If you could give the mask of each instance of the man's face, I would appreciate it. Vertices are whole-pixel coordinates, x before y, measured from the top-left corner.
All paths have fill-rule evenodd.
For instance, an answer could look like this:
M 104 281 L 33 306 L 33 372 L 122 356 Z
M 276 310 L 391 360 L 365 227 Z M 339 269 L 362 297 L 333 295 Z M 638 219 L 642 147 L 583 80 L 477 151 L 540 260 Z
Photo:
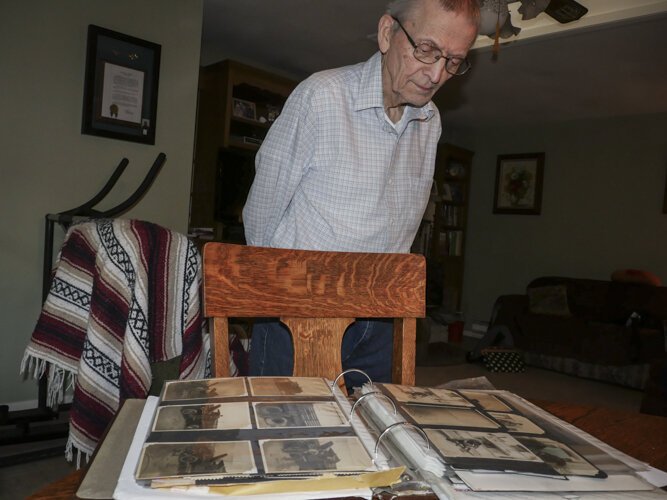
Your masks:
M 437 90 L 452 76 L 445 71 L 445 59 L 443 58 L 433 64 L 426 64 L 419 61 L 413 56 L 413 47 L 408 40 L 406 34 L 399 28 L 393 31 L 394 21 L 389 15 L 385 15 L 379 20 L 378 40 L 381 51 L 384 55 L 383 66 L 383 86 L 385 109 L 406 105 L 421 107 L 430 101 Z M 443 10 L 438 0 L 427 0 L 413 10 L 408 19 L 399 19 L 406 30 L 417 44 L 427 43 L 438 49 L 447 57 L 465 57 L 477 34 L 477 28 L 463 15 Z

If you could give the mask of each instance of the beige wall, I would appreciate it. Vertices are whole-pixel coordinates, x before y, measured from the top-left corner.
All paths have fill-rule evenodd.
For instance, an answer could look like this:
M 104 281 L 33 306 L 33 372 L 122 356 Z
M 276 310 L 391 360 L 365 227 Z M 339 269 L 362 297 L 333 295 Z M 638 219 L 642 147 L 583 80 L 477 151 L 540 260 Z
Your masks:
M 152 221 L 183 232 L 187 227 L 202 17 L 202 0 L 66 0 L 55 2 L 47 0 L 3 1 L 0 7 L 0 237 L 0 307 L 2 346 L 0 350 L 0 403 L 36 399 L 36 385 L 31 381 L 21 381 L 18 372 L 23 350 L 30 336 L 40 309 L 43 248 L 44 214 L 72 208 L 92 197 L 104 184 L 123 156 L 131 162 L 111 195 L 99 208 L 110 208 L 134 191 L 159 152 L 167 153 L 167 162 L 147 196 L 126 216 Z M 80 134 L 87 24 L 94 24 L 157 43 L 162 45 L 156 142 L 154 146 Z M 56 227 L 56 243 L 62 239 L 62 231 Z
M 495 128 L 478 131 L 474 143 L 467 145 L 475 151 L 470 199 L 469 238 L 466 245 L 464 307 L 466 321 L 488 320 L 496 297 L 502 294 L 523 293 L 528 282 L 538 276 L 555 275 L 601 279 L 607 279 L 614 270 L 621 268 L 637 268 L 653 271 L 667 284 L 667 214 L 662 213 L 667 157 L 667 114 L 591 120 L 549 125 Z M 542 210 L 539 216 L 517 215 L 493 215 L 492 209 L 497 154 L 545 152 L 546 156 Z

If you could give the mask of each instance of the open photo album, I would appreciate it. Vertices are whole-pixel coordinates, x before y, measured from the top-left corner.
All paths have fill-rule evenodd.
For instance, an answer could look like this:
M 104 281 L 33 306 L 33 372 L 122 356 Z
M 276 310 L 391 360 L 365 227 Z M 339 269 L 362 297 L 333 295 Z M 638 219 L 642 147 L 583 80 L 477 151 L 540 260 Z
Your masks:
M 582 498 L 602 492 L 632 492 L 633 498 L 653 498 L 664 494 L 640 475 L 647 467 L 507 391 L 471 389 L 460 390 L 368 383 L 347 398 L 335 384 L 322 378 L 292 377 L 248 377 L 166 382 L 159 400 L 145 410 L 143 417 L 148 423 L 140 442 L 133 470 L 136 483 L 143 488 L 206 487 L 214 491 L 233 485 L 242 495 L 248 485 L 261 491 L 319 490 L 334 493 L 352 488 L 388 488 L 402 480 L 421 484 L 440 498 L 463 498 L 476 492 L 529 493 L 535 498 L 547 497 L 563 492 L 576 492 Z

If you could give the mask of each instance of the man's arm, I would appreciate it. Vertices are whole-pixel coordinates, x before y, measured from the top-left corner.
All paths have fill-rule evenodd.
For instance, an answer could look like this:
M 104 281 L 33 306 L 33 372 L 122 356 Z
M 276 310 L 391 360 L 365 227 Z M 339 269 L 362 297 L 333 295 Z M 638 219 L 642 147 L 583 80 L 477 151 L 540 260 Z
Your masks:
M 286 211 L 303 176 L 307 169 L 315 147 L 315 125 L 306 94 L 303 89 L 297 88 L 287 101 L 280 116 L 272 126 L 255 158 L 255 177 L 243 211 L 243 218 L 246 240 L 249 245 L 262 246 L 270 246 L 272 238 Z

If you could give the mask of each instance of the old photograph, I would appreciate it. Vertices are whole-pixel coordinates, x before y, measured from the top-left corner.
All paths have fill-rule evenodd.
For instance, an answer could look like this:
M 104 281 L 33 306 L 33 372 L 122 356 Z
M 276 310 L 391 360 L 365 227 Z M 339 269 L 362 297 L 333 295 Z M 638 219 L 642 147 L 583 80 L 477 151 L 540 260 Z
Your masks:
M 346 471 L 355 472 L 372 469 L 372 459 L 357 437 L 332 437 L 330 438 L 298 439 L 268 440 L 260 441 L 260 446 L 266 471 L 270 473 L 310 472 L 342 472 Z
M 254 410 L 258 428 L 327 427 L 349 426 L 349 421 L 335 402 L 268 402 L 266 403 L 253 403 Z
M 539 434 L 544 434 L 544 430 L 527 418 L 523 416 L 509 413 L 489 412 L 490 417 L 491 416 L 503 425 L 509 432 L 514 433 Z
M 171 431 L 194 430 L 247 429 L 252 428 L 248 403 L 242 402 L 194 405 L 179 405 L 158 407 L 153 431 Z
M 252 395 L 257 396 L 332 396 L 332 390 L 323 378 L 300 377 L 249 377 L 248 379 L 250 384 Z
M 446 457 L 485 459 L 541 462 L 542 460 L 511 436 L 505 433 L 492 433 L 473 431 L 445 430 L 425 429 L 426 434 L 437 449 Z
M 250 442 L 246 441 L 237 442 L 209 442 L 167 443 L 152 443 L 144 445 L 136 475 L 136 480 L 144 480 L 160 478 L 199 475 L 215 476 L 220 475 L 243 474 L 252 474 L 257 472 L 252 453 Z
M 215 398 L 228 397 L 238 397 L 247 396 L 247 392 L 243 378 L 218 378 L 216 379 L 207 379 L 183 381 L 172 381 L 166 382 L 162 400 L 166 401 Z
M 596 476 L 600 474 L 599 470 L 570 448 L 563 444 L 547 438 L 537 437 L 525 437 L 521 436 L 516 439 L 561 474 L 565 475 Z
M 460 395 L 461 394 L 478 406 L 487 411 L 509 412 L 513 410 L 499 398 L 492 394 L 483 391 L 463 390 L 459 390 Z
M 430 388 L 401 385 L 388 384 L 384 386 L 398 402 L 405 403 L 440 405 L 470 407 L 474 405 L 468 401 L 455 391 L 444 389 Z
M 419 425 L 435 425 L 451 427 L 469 427 L 489 429 L 501 428 L 498 424 L 474 409 L 450 408 L 431 406 L 407 405 L 402 409 Z

